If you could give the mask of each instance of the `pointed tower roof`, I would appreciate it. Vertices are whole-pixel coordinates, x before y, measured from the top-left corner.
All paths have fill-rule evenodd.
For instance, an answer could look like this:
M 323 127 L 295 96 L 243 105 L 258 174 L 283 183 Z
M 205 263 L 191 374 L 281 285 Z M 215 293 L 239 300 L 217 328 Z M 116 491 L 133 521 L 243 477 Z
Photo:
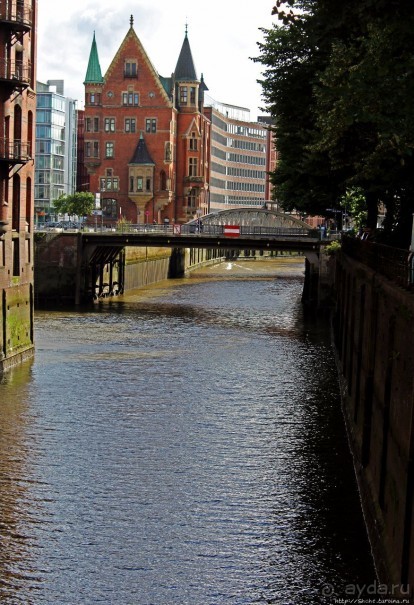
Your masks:
M 195 67 L 191 51 L 189 42 L 188 37 L 187 25 L 186 24 L 185 36 L 179 57 L 177 63 L 175 70 L 175 81 L 197 81 L 197 76 Z
M 104 82 L 101 71 L 95 36 L 95 32 L 94 31 L 92 44 L 89 59 L 88 66 L 85 78 L 84 84 L 93 83 L 102 83 Z
M 150 155 L 146 145 L 144 137 L 142 132 L 141 132 L 139 141 L 136 148 L 133 156 L 129 163 L 130 164 L 144 164 L 149 165 L 147 164 L 155 165 L 155 163 Z

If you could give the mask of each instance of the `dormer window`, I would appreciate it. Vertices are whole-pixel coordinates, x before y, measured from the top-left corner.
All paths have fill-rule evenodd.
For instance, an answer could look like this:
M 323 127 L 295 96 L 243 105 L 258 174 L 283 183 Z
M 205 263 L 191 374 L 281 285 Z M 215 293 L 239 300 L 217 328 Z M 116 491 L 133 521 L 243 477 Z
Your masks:
M 125 62 L 124 67 L 124 77 L 127 78 L 137 78 L 137 62 L 135 61 L 129 61 L 129 60 Z

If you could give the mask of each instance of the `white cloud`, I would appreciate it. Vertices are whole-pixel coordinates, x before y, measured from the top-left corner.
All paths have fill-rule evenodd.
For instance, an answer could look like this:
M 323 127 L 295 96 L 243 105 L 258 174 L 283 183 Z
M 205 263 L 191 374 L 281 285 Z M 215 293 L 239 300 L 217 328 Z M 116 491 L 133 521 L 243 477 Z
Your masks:
M 79 100 L 79 106 L 83 106 L 84 91 L 83 82 L 86 73 L 93 33 L 95 31 L 102 73 L 106 71 L 129 28 L 130 16 L 134 16 L 134 28 L 156 70 L 163 76 L 169 76 L 174 70 L 184 37 L 185 25 L 187 21 L 190 45 L 198 76 L 203 73 L 210 95 L 218 101 L 251 108 L 251 120 L 263 112 L 258 109 L 262 103 L 260 85 L 255 82 L 261 75 L 261 65 L 253 62 L 250 57 L 258 55 L 257 41 L 262 40 L 261 27 L 271 28 L 273 20 L 271 13 L 273 0 L 210 0 L 206 3 L 183 0 L 158 0 L 150 6 L 142 0 L 71 0 L 67 3 L 54 0 L 38 0 L 39 9 L 38 24 L 38 80 L 61 79 L 65 80 L 65 94 Z

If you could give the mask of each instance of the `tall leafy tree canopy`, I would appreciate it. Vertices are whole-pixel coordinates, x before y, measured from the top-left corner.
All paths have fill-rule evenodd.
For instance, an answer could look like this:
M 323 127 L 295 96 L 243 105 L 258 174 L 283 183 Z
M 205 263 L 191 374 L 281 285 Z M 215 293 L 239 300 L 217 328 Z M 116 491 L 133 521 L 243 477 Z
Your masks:
M 73 194 L 65 194 L 61 196 L 53 202 L 56 212 L 73 216 L 75 215 L 79 217 L 91 214 L 94 208 L 95 202 L 93 193 L 87 192 L 77 192 Z
M 357 188 L 365 199 L 368 226 L 375 227 L 378 204 L 383 203 L 387 210 L 385 228 L 389 242 L 402 246 L 409 244 L 411 229 L 411 216 L 414 211 L 414 39 L 414 3 L 410 0 L 349 0 L 340 3 L 335 0 L 278 0 L 273 10 L 280 22 L 271 29 L 264 31 L 264 42 L 259 45 L 260 55 L 256 60 L 264 65 L 262 85 L 264 100 L 273 119 L 280 161 L 272 176 L 277 198 L 286 210 L 296 209 L 313 214 L 326 214 L 326 208 L 338 207 L 348 190 Z

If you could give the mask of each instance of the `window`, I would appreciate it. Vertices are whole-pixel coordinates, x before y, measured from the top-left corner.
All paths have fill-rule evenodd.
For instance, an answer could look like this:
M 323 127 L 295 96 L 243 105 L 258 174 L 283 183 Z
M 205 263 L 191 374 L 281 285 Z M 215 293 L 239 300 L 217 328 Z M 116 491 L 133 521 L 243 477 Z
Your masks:
M 136 189 L 138 192 L 142 192 L 143 190 L 143 178 L 141 177 L 137 177 L 136 181 L 137 185 Z
M 165 171 L 161 171 L 160 176 L 160 189 L 163 191 L 167 189 L 167 184 L 166 175 Z
M 96 158 L 100 157 L 99 156 L 99 142 L 97 141 L 96 140 L 93 144 L 93 156 Z
M 198 161 L 197 163 L 197 158 L 189 158 L 189 176 L 197 176 L 198 170 L 197 171 L 197 167 Z
M 114 156 L 114 143 L 112 142 L 106 142 L 105 145 L 105 157 L 108 158 L 113 158 Z
M 151 191 L 152 187 L 151 186 L 151 178 L 146 178 L 146 191 Z
M 131 133 L 135 133 L 136 131 L 136 119 L 134 118 L 126 118 L 125 121 L 125 132 Z
M 187 104 L 187 100 L 188 90 L 186 86 L 181 86 L 180 89 L 180 104 L 185 105 Z
M 192 133 L 192 135 L 189 141 L 189 149 L 195 151 L 197 151 L 198 147 L 198 141 L 195 137 L 195 133 Z
M 100 180 L 100 191 L 118 191 L 119 187 L 119 182 L 118 177 L 112 177 L 108 176 L 106 177 L 101 177 Z
M 129 191 L 132 192 L 134 191 L 134 177 L 131 176 L 129 180 Z
M 89 158 L 91 155 L 92 146 L 91 142 L 86 142 L 85 145 L 85 157 Z
M 104 217 L 110 219 L 116 219 L 117 217 L 117 203 L 115 199 L 111 198 L 104 198 L 101 200 L 102 208 L 102 212 Z
M 93 120 L 93 128 L 94 132 L 98 132 L 99 130 L 99 119 L 98 117 L 94 117 Z
M 196 103 L 196 88 L 194 87 L 190 87 L 190 104 L 195 105 Z
M 104 121 L 104 128 L 105 132 L 115 132 L 115 118 L 105 118 Z
M 134 61 L 126 61 L 124 67 L 124 77 L 129 78 L 137 78 L 137 63 Z
M 196 189 L 194 188 L 192 188 L 189 193 L 189 194 L 187 198 L 187 203 L 188 207 L 193 208 L 197 207 L 196 206 Z
M 157 120 L 153 118 L 147 118 L 146 121 L 146 133 L 155 133 L 157 130 Z
M 122 95 L 122 101 L 124 106 L 138 106 L 139 104 L 139 94 L 134 92 L 129 91 L 131 92 L 123 92 Z
M 92 105 L 100 105 L 101 101 L 101 95 L 102 94 L 93 92 L 86 95 L 86 100 L 87 104 Z

